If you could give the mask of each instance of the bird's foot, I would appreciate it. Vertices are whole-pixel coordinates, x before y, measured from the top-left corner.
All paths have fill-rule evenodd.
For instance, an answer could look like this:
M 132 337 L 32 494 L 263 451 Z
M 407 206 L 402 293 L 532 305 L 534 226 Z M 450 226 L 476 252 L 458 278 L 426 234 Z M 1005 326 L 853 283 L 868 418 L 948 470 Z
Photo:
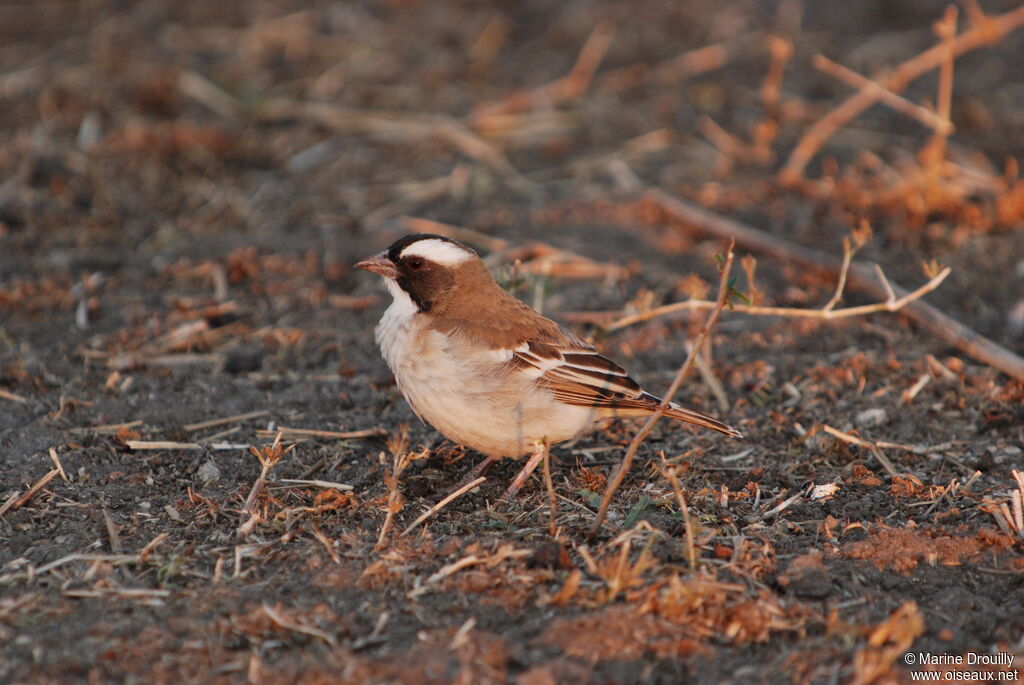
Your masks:
M 520 471 L 515 477 L 503 495 L 502 499 L 508 501 L 513 500 L 526 481 L 542 462 L 547 452 L 547 446 L 542 444 L 538 444 L 537 448 L 532 452 L 530 457 Z

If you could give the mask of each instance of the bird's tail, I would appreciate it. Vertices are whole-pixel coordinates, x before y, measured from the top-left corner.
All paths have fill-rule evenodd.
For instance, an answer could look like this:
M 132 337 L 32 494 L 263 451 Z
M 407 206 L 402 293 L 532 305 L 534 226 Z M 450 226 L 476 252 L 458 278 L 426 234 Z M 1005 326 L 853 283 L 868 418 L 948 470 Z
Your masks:
M 671 403 L 663 412 L 664 416 L 714 430 L 738 438 L 744 437 L 741 432 L 727 424 L 715 418 L 697 411 L 685 408 L 675 403 Z M 649 396 L 656 406 L 662 401 L 656 397 Z

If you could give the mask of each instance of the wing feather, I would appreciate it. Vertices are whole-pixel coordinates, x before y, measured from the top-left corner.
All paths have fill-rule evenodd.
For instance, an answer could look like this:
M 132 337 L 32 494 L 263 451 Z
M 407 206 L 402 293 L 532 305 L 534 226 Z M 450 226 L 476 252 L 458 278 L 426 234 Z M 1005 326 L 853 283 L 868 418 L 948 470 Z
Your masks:
M 549 389 L 558 400 L 567 404 L 604 410 L 608 413 L 629 416 L 650 414 L 661 404 L 660 399 L 642 390 L 638 383 L 630 377 L 624 369 L 602 355 L 582 341 L 573 336 L 568 340 L 572 346 L 567 348 L 553 343 L 534 341 L 522 344 L 513 351 L 512 365 L 519 370 L 531 374 L 539 384 Z M 737 430 L 714 418 L 672 403 L 665 411 L 666 416 L 705 427 L 737 437 L 741 435 Z

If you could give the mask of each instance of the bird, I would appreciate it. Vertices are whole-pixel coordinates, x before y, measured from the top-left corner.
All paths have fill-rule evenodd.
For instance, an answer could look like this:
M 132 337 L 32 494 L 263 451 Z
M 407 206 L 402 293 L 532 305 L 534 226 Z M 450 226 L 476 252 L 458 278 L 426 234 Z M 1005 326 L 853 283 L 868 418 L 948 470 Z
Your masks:
M 380 275 L 392 299 L 374 332 L 376 341 L 402 395 L 417 416 L 452 441 L 482 453 L 486 458 L 471 472 L 476 475 L 499 459 L 534 454 L 506 493 L 506 498 L 519 488 L 539 462 L 537 445 L 559 443 L 577 437 L 603 417 L 645 417 L 658 410 L 662 399 L 644 390 L 625 370 L 582 339 L 503 290 L 474 249 L 442 235 L 415 232 L 398 239 L 385 250 L 360 261 L 354 266 Z M 740 431 L 713 417 L 672 402 L 664 409 L 663 416 L 741 438 Z

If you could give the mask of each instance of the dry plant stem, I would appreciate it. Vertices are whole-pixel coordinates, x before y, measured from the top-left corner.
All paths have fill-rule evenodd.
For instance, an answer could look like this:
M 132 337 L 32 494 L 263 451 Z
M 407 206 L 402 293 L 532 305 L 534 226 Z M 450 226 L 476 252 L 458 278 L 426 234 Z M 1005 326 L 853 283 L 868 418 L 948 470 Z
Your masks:
M 193 71 L 182 71 L 179 77 L 178 86 L 181 92 L 203 104 L 224 118 L 233 119 L 240 114 L 240 104 L 238 100 L 203 76 Z
M 185 425 L 183 428 L 185 431 L 192 432 L 231 423 L 239 422 L 268 415 L 270 411 L 264 410 L 260 410 L 247 413 Z
M 647 200 L 657 205 L 672 219 L 712 236 L 724 239 L 733 238 L 745 249 L 766 254 L 778 260 L 801 264 L 809 268 L 827 270 L 837 274 L 841 266 L 831 255 L 790 243 L 749 226 L 687 203 L 659 189 L 651 189 L 645 196 Z M 1024 381 L 1024 359 L 954 320 L 927 303 L 918 300 L 907 303 L 901 310 L 904 315 L 939 339 L 959 349 L 966 354 L 1001 371 L 1018 380 Z M 879 282 L 873 270 L 865 265 L 852 262 L 848 277 L 848 287 L 881 299 L 888 297 L 885 286 Z M 893 283 L 892 288 L 895 295 L 903 299 L 911 293 Z M 744 307 L 737 305 L 735 309 L 741 312 Z M 1024 24 L 1024 10 L 1019 17 Z
M 129 429 L 143 425 L 143 420 L 136 420 L 130 422 L 114 424 L 108 424 L 96 426 L 74 427 L 66 430 L 74 434 L 97 433 L 116 433 L 123 429 Z
M 1019 536 L 1024 537 L 1024 475 L 1021 471 L 1015 470 L 1010 471 L 1017 483 L 1017 489 L 1011 492 L 1011 497 L 1013 512 L 1013 519 L 1017 529 Z
M 566 98 L 580 97 L 585 94 L 594 76 L 614 38 L 614 30 L 606 23 L 602 22 L 596 26 L 584 44 L 570 72 L 561 84 L 561 94 Z
M 658 408 L 646 421 L 631 442 L 623 459 L 606 489 L 594 522 L 590 530 L 590 535 L 596 535 L 603 524 L 611 500 L 624 479 L 640 446 L 655 424 L 661 417 L 685 378 L 727 302 L 729 294 L 729 279 L 733 265 L 735 240 L 730 240 L 720 278 L 719 291 L 716 307 L 712 310 L 686 358 Z
M 421 524 L 460 496 L 474 489 L 486 481 L 486 477 L 481 476 L 455 491 L 446 497 L 418 518 L 408 527 L 401 533 L 402 536 L 407 535 Z
M 872 85 L 862 89 L 850 97 L 810 127 L 795 147 L 778 175 L 778 180 L 783 184 L 794 184 L 802 178 L 804 169 L 820 148 L 837 130 L 882 98 L 883 91 L 899 92 L 910 82 L 947 61 L 950 49 L 955 57 L 983 46 L 1000 42 L 1005 35 L 1024 25 L 1024 4 L 1001 15 L 987 18 L 951 41 L 951 45 L 941 43 L 903 63 L 881 84 L 883 88 L 879 89 Z
M 885 289 L 890 290 L 891 297 L 882 302 L 868 305 L 863 305 L 836 310 L 827 308 L 817 309 L 774 307 L 734 304 L 732 311 L 754 315 L 781 316 L 795 318 L 813 318 L 831 320 L 882 312 L 894 312 L 899 311 L 925 294 L 937 288 L 952 271 L 947 266 L 938 274 L 916 290 L 896 299 L 885 277 L 880 275 L 879 281 Z M 642 313 L 621 318 L 608 325 L 606 330 L 610 332 L 647 320 L 679 311 L 689 310 L 712 309 L 717 303 L 705 300 L 689 300 L 655 308 Z
M 774 36 L 768 36 L 767 42 L 771 58 L 769 69 L 762 83 L 760 92 L 762 106 L 770 113 L 775 111 L 778 105 L 785 66 L 792 57 L 794 49 L 792 43 L 788 40 Z
M 194 450 L 203 449 L 199 443 L 190 442 L 159 441 L 127 440 L 125 444 L 130 450 Z
M 348 484 L 319 480 L 293 479 L 279 479 L 278 482 L 299 485 L 307 485 L 319 487 L 327 489 L 332 489 L 344 492 L 354 490 L 354 486 Z
M 275 624 L 284 629 L 320 639 L 332 646 L 335 646 L 337 642 L 334 636 L 326 632 L 313 627 L 301 624 L 290 619 L 284 616 L 264 601 L 262 608 L 265 613 Z
M 409 463 L 404 451 L 404 426 L 400 432 L 400 441 L 394 450 L 392 472 L 390 477 L 388 503 L 386 516 L 374 548 L 378 550 L 383 547 L 387 536 L 393 525 L 395 514 L 402 508 L 404 501 L 403 496 L 399 488 L 399 479 L 402 472 Z
M 56 477 L 61 473 L 60 469 L 55 468 L 42 477 L 23 494 L 19 496 L 16 494 L 7 500 L 0 508 L 0 516 L 10 511 L 14 511 L 25 504 Z
M 831 312 L 841 299 L 844 291 L 851 261 L 856 250 L 848 238 L 844 238 L 843 245 L 844 249 L 842 265 L 835 292 L 832 297 L 822 310 L 824 312 Z
M 270 469 L 269 465 L 263 464 L 260 475 L 254 483 L 246 499 L 242 512 L 243 519 L 247 516 L 255 515 L 255 511 L 254 507 L 255 501 L 263 487 L 266 481 L 266 477 Z
M 759 50 L 764 42 L 762 32 L 753 32 L 730 40 L 684 52 L 676 56 L 652 65 L 646 64 L 634 64 L 610 70 L 601 74 L 596 80 L 600 88 L 615 91 L 622 91 L 649 82 L 660 84 L 675 84 L 689 77 L 705 73 L 725 66 L 732 59 L 738 55 L 752 52 L 752 48 Z
M 55 448 L 51 447 L 48 451 L 50 457 L 58 471 L 60 476 L 66 483 L 69 479 L 60 460 Z
M 381 528 L 375 547 L 378 550 L 384 546 L 385 540 L 393 525 L 394 517 L 395 513 L 398 508 L 400 494 L 396 486 L 389 492 L 388 507 L 385 520 Z
M 266 483 L 266 479 L 273 467 L 280 461 L 281 457 L 292 449 L 294 445 L 287 448 L 281 448 L 282 434 L 279 432 L 271 446 L 262 448 L 250 447 L 250 453 L 257 457 L 261 464 L 261 473 L 253 485 L 241 511 L 240 520 L 242 522 L 237 531 L 240 537 L 244 539 L 252 529 L 259 521 L 259 513 L 256 509 L 256 499 Z M 248 515 L 248 521 L 245 520 Z
M 116 525 L 106 507 L 103 507 L 101 511 L 103 517 L 111 551 L 116 554 L 120 554 L 124 551 L 119 536 Z
M 334 439 L 354 439 L 363 438 L 382 437 L 387 435 L 387 431 L 382 428 L 351 431 L 344 432 L 310 429 L 303 429 L 284 427 L 280 427 L 273 431 L 258 431 L 257 435 L 260 437 L 281 434 L 286 438 L 301 437 L 316 437 Z
M 944 58 L 940 66 L 939 82 L 936 107 L 939 116 L 948 121 L 951 114 L 954 65 L 956 54 L 953 42 L 956 38 L 957 24 L 957 9 L 955 5 L 948 5 L 942 19 L 935 26 L 937 35 L 941 38 Z M 949 132 L 937 129 L 933 141 L 936 146 L 935 161 L 945 159 L 946 143 Z
M 30 401 L 26 398 L 6 390 L 0 389 L 0 399 L 4 399 L 18 403 L 25 404 Z
M 709 363 L 704 359 L 704 355 L 698 355 L 695 361 L 695 365 L 704 383 L 715 399 L 719 409 L 723 413 L 728 411 L 730 404 L 724 388 L 721 382 L 715 375 Z M 687 353 L 693 345 L 687 344 Z
M 881 450 L 876 443 L 858 438 L 852 435 L 843 432 L 828 425 L 822 425 L 822 429 L 827 433 L 845 442 L 863 447 L 869 450 L 872 454 L 886 470 L 892 476 L 900 475 L 891 462 Z
M 677 498 L 681 514 L 683 516 L 686 535 L 686 549 L 687 557 L 691 570 L 697 571 L 698 567 L 698 562 L 696 551 L 694 527 L 689 512 L 687 503 L 676 473 L 662 455 L 662 466 L 659 470 L 670 483 Z
M 922 106 L 918 105 L 887 89 L 881 84 L 829 59 L 822 55 L 815 55 L 812 60 L 812 64 L 821 71 L 835 77 L 853 87 L 870 92 L 877 88 L 879 101 L 889 106 L 894 110 L 914 119 L 937 132 L 953 133 L 954 129 L 952 122 L 942 118 L 934 112 Z
M 491 116 L 528 111 L 541 107 L 550 107 L 563 101 L 574 99 L 584 95 L 588 89 L 594 75 L 614 37 L 614 32 L 605 22 L 596 26 L 582 47 L 575 63 L 567 76 L 527 92 L 517 92 L 501 101 L 480 105 L 470 116 L 470 121 L 474 126 L 481 127 L 486 123 L 486 119 Z
M 711 142 L 721 155 L 731 159 L 743 155 L 748 149 L 746 143 L 736 136 L 723 128 L 709 116 L 701 115 L 697 121 L 698 130 Z

